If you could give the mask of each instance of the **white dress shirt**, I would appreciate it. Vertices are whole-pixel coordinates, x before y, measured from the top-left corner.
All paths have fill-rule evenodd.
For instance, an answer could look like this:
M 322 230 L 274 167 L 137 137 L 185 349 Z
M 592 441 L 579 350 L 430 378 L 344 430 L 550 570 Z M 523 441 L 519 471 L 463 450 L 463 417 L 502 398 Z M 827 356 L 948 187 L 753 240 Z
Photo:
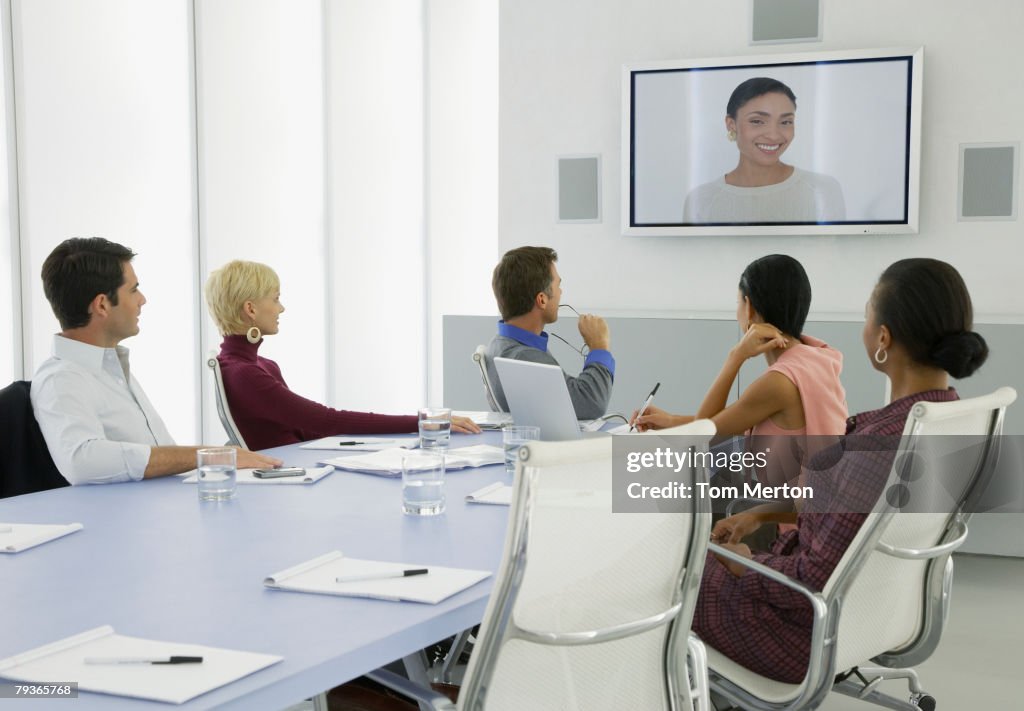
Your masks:
M 31 397 L 34 413 L 58 470 L 72 485 L 129 481 L 142 479 L 149 460 L 151 447 L 173 445 L 174 441 L 138 383 L 130 374 L 128 348 L 103 348 L 55 335 L 52 354 L 37 370 L 31 386 Z

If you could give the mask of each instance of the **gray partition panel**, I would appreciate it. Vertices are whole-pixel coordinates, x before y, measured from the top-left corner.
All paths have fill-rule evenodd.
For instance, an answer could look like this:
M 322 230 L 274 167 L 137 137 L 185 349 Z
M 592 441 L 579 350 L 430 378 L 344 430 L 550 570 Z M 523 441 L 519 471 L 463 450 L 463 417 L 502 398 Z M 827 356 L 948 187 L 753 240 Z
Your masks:
M 696 411 L 708 386 L 718 372 L 723 357 L 735 342 L 738 332 L 734 321 L 625 318 L 609 318 L 608 322 L 611 334 L 612 352 L 616 360 L 616 374 L 609 411 L 627 415 L 639 406 L 656 382 L 662 382 L 655 403 L 671 411 L 684 413 Z M 498 316 L 444 316 L 444 403 L 456 409 L 487 410 L 478 370 L 471 357 L 477 345 L 488 343 L 496 331 Z M 552 337 L 548 348 L 567 372 L 575 373 L 582 369 L 584 357 Z M 564 317 L 547 329 L 578 346 L 584 344 L 577 330 L 577 319 Z

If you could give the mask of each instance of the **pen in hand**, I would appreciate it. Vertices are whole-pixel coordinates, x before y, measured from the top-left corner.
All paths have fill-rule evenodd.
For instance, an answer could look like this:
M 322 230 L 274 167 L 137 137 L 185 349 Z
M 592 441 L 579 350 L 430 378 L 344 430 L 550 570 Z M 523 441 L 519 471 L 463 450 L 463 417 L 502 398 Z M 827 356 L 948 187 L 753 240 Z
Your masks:
M 658 381 L 637 412 L 636 416 L 633 420 L 633 422 L 630 426 L 630 432 L 636 431 L 636 422 L 644 413 L 648 407 L 652 404 L 654 397 L 660 386 L 660 382 Z
M 424 568 L 418 569 L 411 569 L 392 571 L 373 573 L 357 574 L 337 577 L 335 582 L 342 583 L 384 579 L 408 577 L 428 574 L 430 569 Z

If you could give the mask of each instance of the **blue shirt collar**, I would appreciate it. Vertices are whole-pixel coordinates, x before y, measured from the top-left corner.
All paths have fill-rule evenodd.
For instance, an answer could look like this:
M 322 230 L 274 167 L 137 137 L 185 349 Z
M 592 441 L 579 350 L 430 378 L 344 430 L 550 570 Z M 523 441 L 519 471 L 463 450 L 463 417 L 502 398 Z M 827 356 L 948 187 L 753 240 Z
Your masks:
M 500 320 L 498 323 L 498 335 L 509 338 L 527 346 L 532 347 L 544 352 L 547 352 L 548 334 L 543 331 L 538 335 Z

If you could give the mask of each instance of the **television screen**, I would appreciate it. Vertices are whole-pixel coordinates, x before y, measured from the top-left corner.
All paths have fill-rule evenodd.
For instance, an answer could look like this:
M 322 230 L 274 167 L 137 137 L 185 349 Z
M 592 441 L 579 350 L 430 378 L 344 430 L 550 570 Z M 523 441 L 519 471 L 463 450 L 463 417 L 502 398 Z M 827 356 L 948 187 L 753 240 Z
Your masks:
M 922 49 L 789 54 L 713 60 L 689 60 L 624 67 L 623 153 L 623 230 L 627 235 L 916 233 L 917 229 Z

